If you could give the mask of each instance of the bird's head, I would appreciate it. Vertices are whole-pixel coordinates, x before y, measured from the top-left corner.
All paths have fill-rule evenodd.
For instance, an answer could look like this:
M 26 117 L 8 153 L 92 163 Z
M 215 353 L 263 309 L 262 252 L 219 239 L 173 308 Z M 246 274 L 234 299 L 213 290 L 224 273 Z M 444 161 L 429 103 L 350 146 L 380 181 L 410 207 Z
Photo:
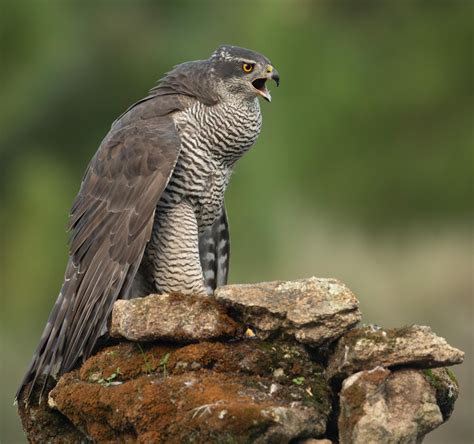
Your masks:
M 238 94 L 251 99 L 260 96 L 270 102 L 271 98 L 270 92 L 267 88 L 266 83 L 267 80 L 274 80 L 278 87 L 280 78 L 278 72 L 272 65 L 269 59 L 262 55 L 254 51 L 235 46 L 227 45 L 222 45 L 214 52 L 209 59 L 212 65 L 212 69 L 215 76 L 222 81 L 222 86 L 227 94 Z

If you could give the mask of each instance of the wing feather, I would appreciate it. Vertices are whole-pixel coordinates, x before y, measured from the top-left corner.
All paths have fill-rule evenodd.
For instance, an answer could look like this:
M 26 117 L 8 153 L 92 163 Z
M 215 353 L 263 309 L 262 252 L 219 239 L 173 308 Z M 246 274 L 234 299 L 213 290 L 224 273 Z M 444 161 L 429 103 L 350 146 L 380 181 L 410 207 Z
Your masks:
M 80 357 L 87 359 L 104 330 L 115 300 L 125 296 L 141 261 L 146 244 L 150 238 L 155 208 L 174 168 L 180 150 L 180 139 L 172 118 L 168 114 L 147 120 L 137 120 L 124 125 L 116 124 L 104 140 L 89 166 L 83 179 L 80 191 L 72 207 L 69 225 L 71 231 L 69 259 L 62 288 L 42 336 L 40 343 L 17 396 L 28 382 L 32 382 L 26 395 L 29 399 L 38 377 L 44 374 L 43 391 L 48 376 L 56 376 L 70 370 Z

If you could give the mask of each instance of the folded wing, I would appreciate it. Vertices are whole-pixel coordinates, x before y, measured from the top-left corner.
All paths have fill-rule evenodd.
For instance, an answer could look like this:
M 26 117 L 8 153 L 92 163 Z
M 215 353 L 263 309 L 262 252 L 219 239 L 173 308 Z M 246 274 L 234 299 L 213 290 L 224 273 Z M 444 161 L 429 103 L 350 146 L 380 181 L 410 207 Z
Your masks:
M 31 381 L 27 394 L 28 399 L 39 376 L 44 375 L 44 385 L 48 376 L 55 376 L 71 369 L 80 357 L 84 359 L 89 356 L 104 330 L 115 300 L 126 296 L 141 260 L 152 229 L 155 208 L 174 168 L 179 152 L 180 140 L 172 118 L 168 115 L 142 120 L 137 119 L 127 124 L 116 124 L 103 142 L 90 164 L 83 179 L 80 191 L 73 205 L 70 217 L 70 254 L 61 291 L 49 318 L 38 347 L 17 395 L 18 397 L 26 384 Z

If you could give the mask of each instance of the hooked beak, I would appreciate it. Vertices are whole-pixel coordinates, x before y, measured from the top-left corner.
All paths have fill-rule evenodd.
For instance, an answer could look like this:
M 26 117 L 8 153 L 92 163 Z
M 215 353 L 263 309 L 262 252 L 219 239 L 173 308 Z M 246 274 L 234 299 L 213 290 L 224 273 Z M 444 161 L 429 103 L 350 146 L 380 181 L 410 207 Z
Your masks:
M 269 102 L 271 102 L 271 96 L 269 91 L 266 86 L 266 80 L 274 80 L 278 88 L 280 80 L 278 71 L 270 65 L 268 65 L 266 71 L 265 76 L 255 79 L 252 83 L 253 87 L 257 90 L 257 93 L 263 97 L 263 98 Z

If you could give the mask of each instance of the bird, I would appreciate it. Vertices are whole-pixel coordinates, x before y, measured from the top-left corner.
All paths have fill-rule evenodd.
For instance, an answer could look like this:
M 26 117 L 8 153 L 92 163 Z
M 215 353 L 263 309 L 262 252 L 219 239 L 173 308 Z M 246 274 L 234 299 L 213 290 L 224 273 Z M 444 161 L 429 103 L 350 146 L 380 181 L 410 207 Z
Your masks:
M 69 215 L 69 254 L 62 287 L 50 314 L 38 346 L 15 397 L 28 403 L 39 387 L 38 403 L 44 399 L 47 385 L 91 356 L 99 341 L 107 332 L 107 323 L 116 300 L 166 293 L 209 295 L 218 287 L 227 283 L 230 254 L 230 241 L 224 194 L 236 163 L 253 145 L 260 133 L 262 122 L 259 97 L 271 102 L 271 95 L 266 83 L 270 79 L 279 85 L 280 75 L 267 57 L 255 51 L 231 45 L 222 45 L 215 50 L 208 59 L 186 62 L 176 66 L 161 78 L 145 97 L 135 103 L 116 119 L 88 165 Z

